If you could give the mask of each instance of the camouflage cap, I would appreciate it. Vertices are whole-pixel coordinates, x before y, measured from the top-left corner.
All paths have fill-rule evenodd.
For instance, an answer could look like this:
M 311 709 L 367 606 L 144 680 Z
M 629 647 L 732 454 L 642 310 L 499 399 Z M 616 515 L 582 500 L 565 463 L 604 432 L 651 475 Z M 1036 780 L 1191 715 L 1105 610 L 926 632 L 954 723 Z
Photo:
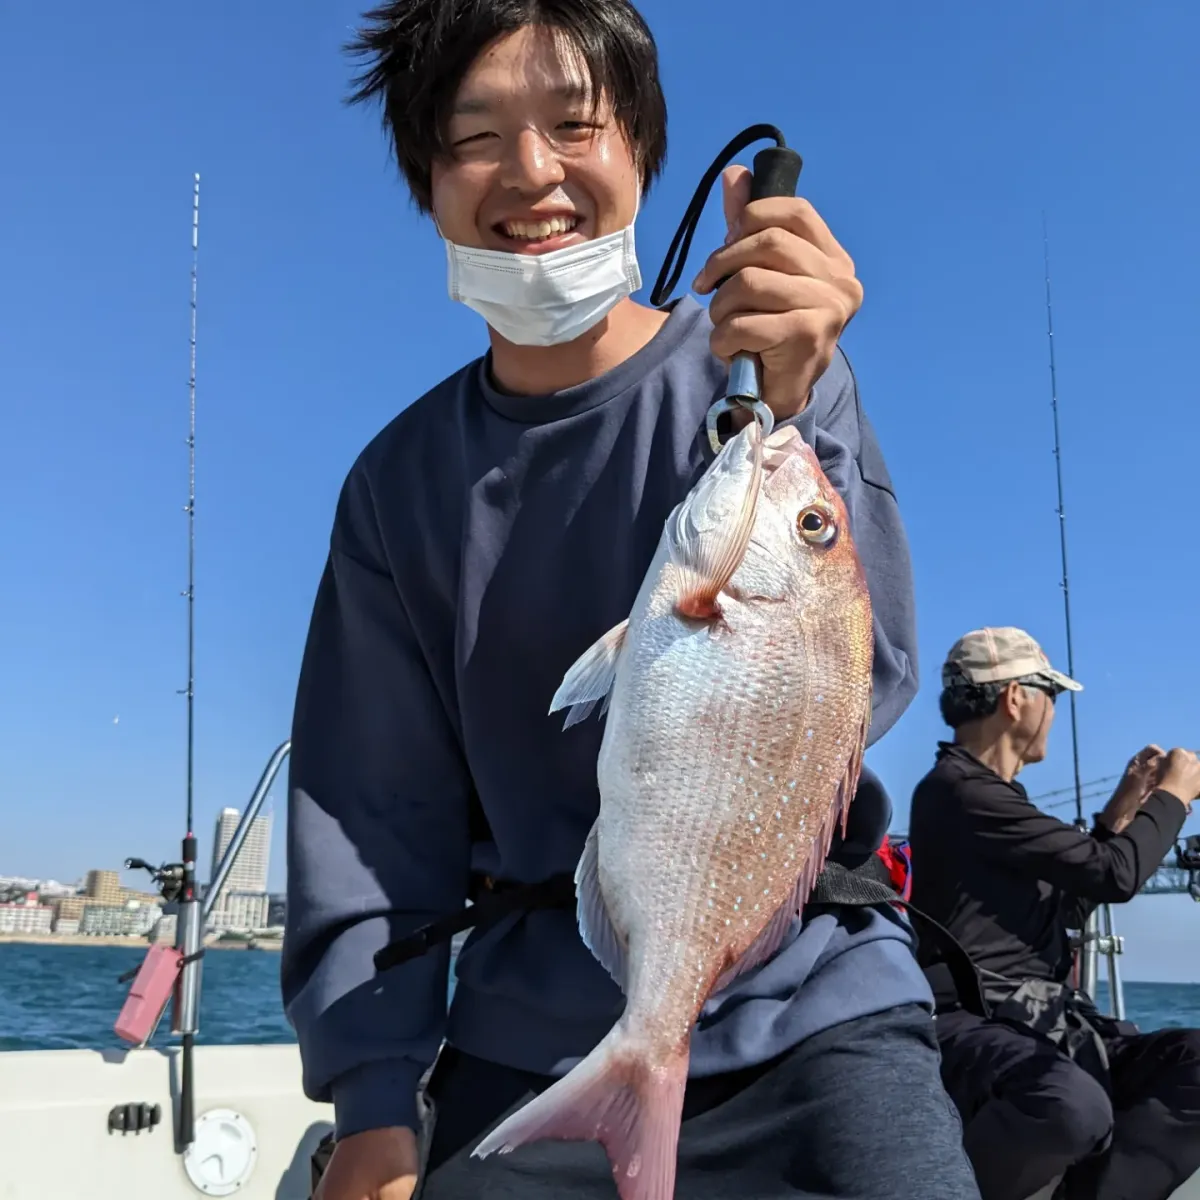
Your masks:
M 1082 691 L 1082 685 L 1052 667 L 1043 650 L 1031 635 L 1016 627 L 986 627 L 966 634 L 957 641 L 948 654 L 942 669 L 942 686 L 950 687 L 956 678 L 973 683 L 1007 682 L 1019 679 L 1041 679 L 1059 690 Z

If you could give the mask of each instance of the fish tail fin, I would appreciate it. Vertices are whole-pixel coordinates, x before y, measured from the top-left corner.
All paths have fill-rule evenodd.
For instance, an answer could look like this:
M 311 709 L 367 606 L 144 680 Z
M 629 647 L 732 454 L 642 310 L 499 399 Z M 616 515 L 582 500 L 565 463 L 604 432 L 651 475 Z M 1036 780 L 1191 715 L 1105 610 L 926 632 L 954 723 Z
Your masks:
M 621 1200 L 673 1200 L 678 1139 L 690 1055 L 686 1044 L 666 1062 L 651 1062 L 634 1052 L 620 1023 L 590 1054 L 564 1077 L 504 1121 L 478 1144 L 472 1155 L 482 1158 L 496 1152 L 505 1153 L 539 1139 L 595 1140 L 605 1147 Z

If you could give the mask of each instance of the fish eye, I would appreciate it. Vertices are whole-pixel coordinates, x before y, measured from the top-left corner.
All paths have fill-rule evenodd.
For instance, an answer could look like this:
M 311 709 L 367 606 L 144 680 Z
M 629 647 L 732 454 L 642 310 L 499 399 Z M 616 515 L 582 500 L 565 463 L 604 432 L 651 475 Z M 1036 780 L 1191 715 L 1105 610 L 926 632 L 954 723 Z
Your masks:
M 796 519 L 797 530 L 802 539 L 811 544 L 826 547 L 832 543 L 837 533 L 837 528 L 832 516 L 821 506 L 813 505 L 801 510 Z

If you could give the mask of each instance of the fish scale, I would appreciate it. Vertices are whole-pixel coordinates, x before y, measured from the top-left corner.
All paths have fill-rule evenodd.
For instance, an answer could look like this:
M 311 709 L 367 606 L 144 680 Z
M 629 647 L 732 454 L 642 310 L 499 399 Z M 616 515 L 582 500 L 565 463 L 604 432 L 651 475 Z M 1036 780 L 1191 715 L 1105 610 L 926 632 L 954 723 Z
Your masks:
M 705 1002 L 743 973 L 770 959 L 791 934 L 857 784 L 870 716 L 872 644 L 870 600 L 843 504 L 795 428 L 783 427 L 764 439 L 753 422 L 731 440 L 668 520 L 629 619 L 605 635 L 571 667 L 550 707 L 568 710 L 567 731 L 604 701 L 606 726 L 597 764 L 601 808 L 577 867 L 578 917 L 583 940 L 622 988 L 627 1003 L 619 1020 L 586 1059 L 485 1137 L 474 1153 L 508 1152 L 538 1138 L 591 1139 L 605 1145 L 620 1200 L 672 1200 L 691 1029 Z

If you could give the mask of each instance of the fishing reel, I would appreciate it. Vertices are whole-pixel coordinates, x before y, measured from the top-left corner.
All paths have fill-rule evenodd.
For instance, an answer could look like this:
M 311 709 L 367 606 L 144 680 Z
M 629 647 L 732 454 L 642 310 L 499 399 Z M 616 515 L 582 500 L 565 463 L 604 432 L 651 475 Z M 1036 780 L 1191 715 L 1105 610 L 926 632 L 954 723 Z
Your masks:
M 1179 869 L 1194 871 L 1200 871 L 1200 835 L 1191 835 L 1183 839 L 1182 844 L 1176 844 L 1176 864 Z
M 151 876 L 166 903 L 172 903 L 178 900 L 183 892 L 184 880 L 184 863 L 162 864 L 157 868 L 142 858 L 127 858 L 124 864 L 126 870 L 146 870 Z
M 1192 899 L 1200 903 L 1200 835 L 1190 835 L 1176 846 L 1176 868 L 1188 872 L 1188 892 Z

